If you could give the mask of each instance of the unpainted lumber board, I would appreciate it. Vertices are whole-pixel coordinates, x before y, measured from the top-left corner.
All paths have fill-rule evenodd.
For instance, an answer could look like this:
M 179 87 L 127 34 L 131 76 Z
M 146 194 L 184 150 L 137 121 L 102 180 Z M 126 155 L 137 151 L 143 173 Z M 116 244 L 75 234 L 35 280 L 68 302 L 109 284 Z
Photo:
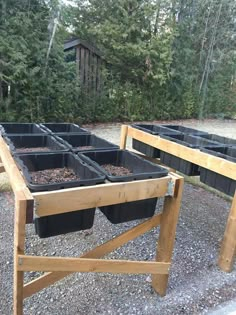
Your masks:
M 184 179 L 182 178 L 178 178 L 178 175 L 176 175 L 175 190 L 174 196 L 166 196 L 164 202 L 164 207 L 162 215 L 160 229 L 160 233 L 157 246 L 157 250 L 156 261 L 161 262 L 166 262 L 171 263 L 171 260 L 174 246 L 176 229 L 177 225 L 178 219 L 181 203 L 183 189 Z M 159 274 L 157 275 L 152 275 L 152 285 L 156 292 L 163 296 L 167 293 L 166 292 L 168 281 L 168 274 L 164 275 Z
M 80 210 L 88 209 L 96 207 L 140 200 L 157 197 L 163 197 L 166 193 L 170 179 L 171 181 L 171 176 L 165 176 L 167 177 L 160 178 L 128 182 L 103 184 L 95 186 L 91 186 L 67 189 L 56 191 L 33 193 L 36 203 L 36 212 L 39 217 L 44 216 Z
M 168 274 L 170 265 L 170 263 L 163 262 L 143 261 L 116 260 L 100 259 L 81 258 L 61 257 L 49 257 L 18 255 L 18 270 L 23 271 L 58 271 L 81 272 L 97 272 L 101 273 L 108 272 L 112 273 L 137 274 L 149 273 L 156 274 Z
M 235 192 L 233 200 L 228 218 L 224 235 L 221 247 L 218 263 L 221 269 L 227 272 L 231 272 L 232 270 L 234 260 L 236 252 L 236 192 Z

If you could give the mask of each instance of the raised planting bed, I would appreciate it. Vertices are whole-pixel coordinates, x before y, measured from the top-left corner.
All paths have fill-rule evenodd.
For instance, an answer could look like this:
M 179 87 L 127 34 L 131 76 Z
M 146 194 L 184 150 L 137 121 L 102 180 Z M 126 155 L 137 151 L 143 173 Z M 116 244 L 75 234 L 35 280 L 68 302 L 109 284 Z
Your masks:
M 180 134 L 180 132 L 174 130 L 168 129 L 159 125 L 151 124 L 133 124 L 132 127 L 154 135 L 167 134 L 167 135 L 176 134 Z M 149 157 L 155 158 L 159 158 L 160 156 L 160 150 L 147 144 L 135 139 L 132 139 L 132 146 L 135 150 L 144 154 Z
M 61 151 L 68 151 L 69 149 L 63 144 L 50 135 L 8 135 L 5 139 L 8 144 L 10 149 L 13 154 L 34 153 L 52 152 Z
M 66 145 L 71 151 L 75 152 L 90 151 L 99 150 L 103 150 L 118 149 L 118 146 L 108 141 L 94 135 L 88 134 L 74 135 L 70 135 L 66 134 L 68 135 L 62 135 L 59 137 L 57 137 L 57 139 Z
M 32 123 L 0 123 L 0 135 L 1 133 L 4 137 L 8 135 L 31 134 L 47 134 L 47 131 L 40 127 L 40 125 Z
M 123 182 L 153 178 L 165 177 L 168 173 L 167 170 L 155 164 L 143 159 L 136 155 L 125 150 L 112 150 L 110 151 L 99 151 L 85 152 L 79 155 L 82 159 L 102 173 L 103 173 L 110 182 Z M 114 224 L 150 217 L 154 215 L 157 199 L 157 197 L 143 200 L 99 207 L 100 209 L 110 222 Z
M 161 162 L 166 165 L 186 175 L 191 176 L 196 176 L 200 174 L 199 167 L 199 166 L 169 153 L 162 151 L 160 157 Z M 172 136 L 161 135 L 161 137 L 167 140 L 175 142 L 184 146 L 186 146 L 195 149 L 195 148 L 208 147 L 219 147 L 220 145 L 219 143 L 205 139 L 205 138 L 193 135 L 183 134 L 179 135 L 170 135 Z
M 201 167 L 200 170 L 200 181 L 228 195 L 233 196 L 235 192 L 236 188 L 236 181 L 234 180 L 212 171 Z M 228 147 L 210 148 L 206 148 L 200 150 L 204 152 L 227 160 L 236 163 L 236 146 L 234 147 Z
M 85 129 L 80 127 L 79 125 L 71 123 L 45 123 L 39 125 L 49 133 L 58 135 L 61 134 L 73 133 L 80 134 L 86 134 L 90 133 L 89 131 Z
M 180 132 L 186 134 L 199 136 L 203 135 L 207 135 L 209 133 L 202 131 L 192 128 L 187 127 L 180 125 L 170 125 L 166 124 L 164 125 L 159 125 L 162 127 L 172 130 Z
M 74 187 L 93 185 L 103 183 L 106 177 L 85 163 L 75 155 L 71 153 L 45 153 L 43 154 L 26 154 L 17 156 L 16 160 L 20 166 L 28 186 L 30 190 L 35 192 L 38 191 L 53 190 Z M 95 208 L 77 211 L 67 213 L 41 217 L 35 217 L 34 221 L 35 225 L 36 233 L 42 238 L 58 235 L 91 228 L 94 220 Z

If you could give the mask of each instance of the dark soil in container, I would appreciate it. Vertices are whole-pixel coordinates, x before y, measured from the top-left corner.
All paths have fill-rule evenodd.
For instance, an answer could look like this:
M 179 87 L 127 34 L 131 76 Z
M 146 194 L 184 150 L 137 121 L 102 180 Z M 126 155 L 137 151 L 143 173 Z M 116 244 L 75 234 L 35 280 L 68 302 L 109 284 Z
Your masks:
M 113 176 L 117 176 L 132 175 L 133 174 L 129 169 L 122 166 L 117 166 L 110 164 L 102 164 L 104 165 L 100 165 L 111 175 Z
M 50 148 L 46 147 L 30 147 L 32 148 L 20 147 L 22 148 L 18 148 L 17 147 L 16 152 L 20 153 L 19 152 L 23 153 L 24 151 L 24 153 L 28 152 L 32 152 L 36 151 L 45 152 L 50 151 Z
M 32 178 L 32 182 L 38 184 L 42 184 L 55 183 L 71 181 L 80 179 L 74 172 L 72 169 L 64 167 L 64 168 L 47 169 L 39 171 L 34 172 L 30 172 L 31 178 Z
M 84 150 L 89 150 L 94 149 L 94 146 L 78 146 L 80 147 L 76 147 L 73 149 Z

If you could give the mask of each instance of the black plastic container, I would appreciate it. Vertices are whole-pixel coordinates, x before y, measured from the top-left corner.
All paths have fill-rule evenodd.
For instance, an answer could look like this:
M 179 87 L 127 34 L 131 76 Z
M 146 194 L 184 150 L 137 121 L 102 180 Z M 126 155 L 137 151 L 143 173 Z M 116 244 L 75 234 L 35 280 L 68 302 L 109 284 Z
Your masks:
M 196 176 L 200 175 L 199 166 L 195 164 L 180 158 L 176 156 L 166 152 L 162 151 L 160 157 L 161 162 L 166 165 L 186 175 L 191 176 Z M 205 139 L 206 138 L 196 136 L 194 135 L 183 134 L 179 135 L 173 135 L 169 136 L 161 135 L 161 137 L 170 141 L 172 141 L 191 148 L 210 147 L 219 147 L 220 145 L 219 143 Z
M 162 125 L 150 124 L 146 124 L 140 123 L 142 124 L 132 124 L 132 127 L 146 132 L 155 135 L 164 134 L 168 133 L 169 134 L 176 134 L 180 133 L 179 131 L 175 130 L 167 130 L 165 129 L 167 128 Z
M 50 135 L 8 135 L 5 139 L 9 146 L 12 153 L 13 154 L 23 154 L 34 153 L 41 154 L 46 152 L 47 153 L 51 153 L 60 151 L 64 151 L 65 152 L 70 150 L 63 144 Z M 42 151 L 38 149 L 40 148 L 44 148 L 44 147 L 48 149 L 47 151 Z M 26 148 L 31 150 L 31 152 L 24 152 L 25 147 Z M 22 148 L 22 153 L 21 151 Z
M 236 139 L 229 138 L 221 136 L 214 134 L 210 134 L 206 135 L 201 135 L 201 137 L 203 137 L 209 140 L 216 141 L 223 145 L 236 146 Z
M 206 184 L 211 187 L 216 189 L 228 195 L 233 196 L 235 192 L 236 188 L 236 180 L 227 177 L 209 170 L 202 167 L 200 167 L 200 181 Z M 201 149 L 201 151 L 227 160 L 236 163 L 236 147 L 221 147 L 219 148 L 209 148 Z
M 192 135 L 200 136 L 203 135 L 208 135 L 208 133 L 203 131 L 198 130 L 193 128 L 186 127 L 181 125 L 170 125 L 166 124 L 164 125 L 159 125 L 162 127 L 172 130 L 180 132 L 185 134 Z
M 84 161 L 91 165 L 99 171 L 106 175 L 107 179 L 112 182 L 122 182 L 146 179 L 163 177 L 168 174 L 167 170 L 155 164 L 141 158 L 134 154 L 124 150 L 115 150 L 111 151 L 102 151 L 84 152 L 83 154 L 79 154 Z M 150 217 L 154 215 L 157 199 L 156 197 L 143 200 L 111 205 L 100 207 L 101 210 L 110 222 L 114 224 Z M 129 169 L 132 173 L 131 175 L 115 176 L 108 173 L 102 166 L 104 164 L 111 164 L 117 166 L 122 166 Z
M 176 134 L 180 134 L 180 132 L 174 130 L 168 129 L 159 125 L 151 124 L 133 124 L 132 127 L 154 135 L 167 134 L 167 135 Z M 160 150 L 154 147 L 135 139 L 132 139 L 132 146 L 135 150 L 144 154 L 149 157 L 154 158 L 159 158 L 160 156 Z
M 47 131 L 40 127 L 40 125 L 32 123 L 0 123 L 0 134 L 2 134 L 4 136 L 8 135 L 31 134 L 46 134 L 47 132 Z
M 75 134 L 73 133 L 80 134 L 86 134 L 90 133 L 89 131 L 85 129 L 80 127 L 79 125 L 71 123 L 45 123 L 39 125 L 49 133 L 58 135 L 63 134 L 68 134 L 66 133 Z
M 105 176 L 98 172 L 90 166 L 85 163 L 72 153 L 51 153 L 47 154 L 31 154 L 17 155 L 16 159 L 20 165 L 28 186 L 31 191 L 38 191 L 53 190 L 73 187 L 93 185 L 103 183 L 105 179 Z M 91 228 L 94 220 L 95 208 L 92 208 L 87 210 L 83 210 L 43 217 L 34 219 L 36 233 L 42 238 L 58 235 Z M 71 168 L 81 179 L 71 181 L 47 184 L 38 184 L 32 183 L 30 172 L 33 171 L 37 171 L 47 169 L 62 168 L 65 167 Z
M 116 145 L 108 141 L 98 137 L 94 135 L 88 134 L 74 135 L 70 135 L 66 134 L 68 135 L 62 135 L 59 137 L 57 137 L 58 140 L 63 142 L 71 151 L 76 152 L 90 151 L 99 150 L 105 150 L 116 149 L 120 148 Z

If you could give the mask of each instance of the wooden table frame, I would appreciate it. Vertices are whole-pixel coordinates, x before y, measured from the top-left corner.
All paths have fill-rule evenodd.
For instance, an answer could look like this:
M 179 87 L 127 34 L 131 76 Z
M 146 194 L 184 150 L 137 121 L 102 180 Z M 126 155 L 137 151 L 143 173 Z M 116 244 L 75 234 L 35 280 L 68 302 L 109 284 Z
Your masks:
M 167 288 L 169 272 L 174 244 L 176 228 L 181 202 L 183 187 L 183 177 L 173 173 L 165 177 L 131 182 L 103 184 L 95 186 L 81 187 L 47 192 L 31 193 L 28 189 L 21 173 L 18 169 L 2 137 L 0 135 L 0 172 L 7 171 L 15 197 L 14 244 L 14 315 L 23 315 L 23 300 L 41 290 L 75 272 L 105 272 L 131 274 L 150 273 L 152 277 L 152 285 L 156 292 L 164 296 Z M 158 214 L 110 240 L 77 258 L 71 257 L 50 257 L 26 255 L 24 251 L 25 247 L 25 240 L 26 220 L 30 221 L 34 210 L 38 216 L 43 216 L 68 212 L 106 205 L 145 199 L 155 197 L 164 197 L 164 204 L 162 213 Z M 160 224 L 160 230 L 155 261 L 109 260 L 100 258 L 139 236 L 147 232 Z M 43 275 L 24 285 L 24 273 L 29 271 L 44 271 Z M 91 196 L 88 201 L 87 195 Z
M 230 178 L 236 181 L 236 164 L 221 158 L 202 152 L 197 149 L 192 149 L 174 142 L 165 139 L 158 136 L 147 133 L 131 126 L 123 125 L 121 129 L 121 146 L 124 150 L 126 146 L 127 136 L 152 146 L 166 152 L 210 170 Z M 234 259 L 236 251 L 236 192 L 235 192 L 228 218 L 224 235 L 218 260 L 218 264 L 221 269 L 227 272 L 232 271 Z

